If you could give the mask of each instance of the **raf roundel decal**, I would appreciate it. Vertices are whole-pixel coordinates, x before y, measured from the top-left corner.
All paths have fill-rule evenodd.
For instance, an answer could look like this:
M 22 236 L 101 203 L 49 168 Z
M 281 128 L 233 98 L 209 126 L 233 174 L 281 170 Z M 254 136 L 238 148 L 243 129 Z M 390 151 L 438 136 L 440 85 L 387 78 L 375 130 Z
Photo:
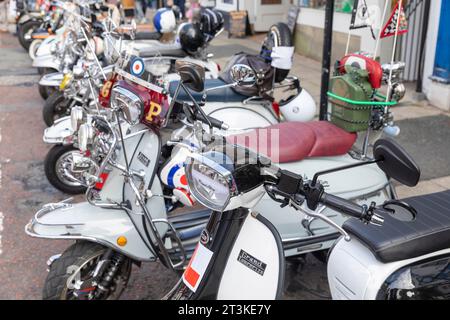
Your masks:
M 143 74 L 144 70 L 144 61 L 140 58 L 136 58 L 131 62 L 130 67 L 130 71 L 132 75 L 136 76 L 140 76 Z

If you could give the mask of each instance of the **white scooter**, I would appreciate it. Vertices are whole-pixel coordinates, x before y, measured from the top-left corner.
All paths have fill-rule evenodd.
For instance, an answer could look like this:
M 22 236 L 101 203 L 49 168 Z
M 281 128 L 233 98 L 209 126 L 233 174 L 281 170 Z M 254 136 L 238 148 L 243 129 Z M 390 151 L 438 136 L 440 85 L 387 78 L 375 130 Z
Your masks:
M 189 185 L 195 198 L 209 208 L 214 210 L 187 268 L 178 284 L 167 294 L 166 299 L 184 300 L 189 299 L 249 299 L 258 300 L 282 298 L 285 268 L 281 238 L 274 225 L 253 209 L 266 192 L 274 200 L 332 225 L 328 218 L 321 213 L 323 207 L 327 206 L 352 217 L 342 228 L 335 227 L 343 235 L 331 250 L 328 262 L 328 278 L 333 299 L 376 300 L 448 299 L 450 280 L 448 273 L 450 254 L 449 244 L 450 222 L 449 208 L 450 192 L 446 192 L 399 201 L 389 201 L 380 206 L 373 203 L 361 206 L 347 200 L 325 192 L 323 186 L 317 179 L 320 174 L 311 180 L 305 180 L 299 175 L 272 165 L 269 159 L 238 146 L 220 144 L 202 154 L 193 154 L 188 158 L 186 172 Z M 409 186 L 417 185 L 420 177 L 420 170 L 406 152 L 393 140 L 378 140 L 374 148 L 374 159 L 366 161 L 365 165 L 376 164 L 390 176 Z M 343 167 L 334 170 L 347 170 Z
M 183 268 L 186 258 L 190 256 L 210 211 L 201 211 L 171 217 L 170 211 L 180 203 L 189 206 L 194 204 L 185 178 L 183 164 L 187 155 L 185 150 L 191 150 L 193 144 L 199 146 L 200 141 L 208 141 L 209 134 L 203 135 L 203 127 L 194 121 L 194 139 L 181 141 L 177 131 L 165 145 L 175 145 L 170 159 L 163 161 L 168 150 L 161 152 L 161 139 L 155 128 L 164 124 L 174 111 L 174 102 L 162 113 L 156 115 L 148 110 L 143 116 L 137 103 L 144 93 L 123 82 L 113 89 L 112 105 L 116 115 L 123 114 L 132 125 L 126 133 L 116 124 L 115 129 L 101 117 L 92 117 L 91 121 L 80 126 L 78 134 L 78 145 L 83 153 L 93 142 L 97 145 L 92 156 L 100 156 L 103 160 L 99 165 L 81 152 L 75 160 L 73 169 L 85 172 L 89 187 L 87 193 L 88 202 L 73 204 L 68 203 L 48 204 L 39 211 L 26 227 L 26 231 L 30 236 L 42 238 L 82 240 L 63 253 L 64 257 L 78 251 L 80 264 L 70 272 L 61 264 L 74 262 L 56 257 L 50 258 L 51 270 L 46 287 L 45 298 L 78 297 L 84 294 L 91 298 L 101 296 L 114 297 L 121 294 L 115 287 L 101 285 L 100 280 L 106 268 L 114 267 L 112 279 L 121 283 L 121 288 L 126 285 L 131 261 L 154 261 L 157 257 L 169 268 Z M 336 237 L 315 237 L 307 234 L 300 218 L 285 211 L 291 225 L 297 226 L 298 230 L 293 239 L 286 232 L 287 228 L 279 211 L 268 211 L 263 213 L 273 221 L 280 220 L 279 231 L 283 237 L 281 248 L 286 251 L 286 256 L 295 256 L 309 251 L 326 248 Z M 178 71 L 183 81 L 192 84 L 192 64 L 180 61 Z M 205 115 L 200 108 L 195 108 L 202 116 L 195 116 L 204 123 L 224 130 L 223 123 Z M 78 275 L 84 274 L 83 279 L 68 287 L 53 284 L 51 278 L 68 283 Z M 85 261 L 93 268 L 82 271 Z M 106 293 L 97 291 L 98 285 L 106 289 Z M 54 288 L 64 288 L 64 292 L 54 292 Z M 85 294 L 85 288 L 94 288 Z M 99 255 L 89 254 L 95 250 Z M 180 91 L 184 85 L 180 81 Z
M 357 167 L 362 161 L 347 154 L 355 141 L 355 136 L 335 127 L 327 122 L 313 122 L 304 124 L 297 122 L 286 122 L 240 135 L 228 137 L 237 142 L 247 141 L 264 153 L 263 147 L 271 144 L 270 140 L 272 136 L 279 140 L 271 145 L 279 151 L 271 156 L 281 167 L 294 172 L 299 172 L 311 178 L 318 169 L 325 170 L 344 165 L 356 167 L 349 173 L 336 172 L 327 176 L 327 181 L 330 187 L 329 191 L 345 198 L 361 203 L 368 201 L 382 202 L 396 197 L 391 185 L 385 174 L 375 166 Z M 325 252 L 339 236 L 333 228 L 316 219 L 289 212 L 294 210 L 287 207 L 282 210 L 290 213 L 283 215 L 278 214 L 280 210 L 269 197 L 265 197 L 258 205 L 257 210 L 276 225 L 283 239 L 287 256 L 294 256 L 308 252 L 321 251 Z M 174 154 L 171 165 L 162 168 L 160 177 L 164 183 L 174 188 L 185 187 L 178 181 L 174 182 L 173 175 L 183 176 L 184 167 L 179 165 L 184 162 L 186 155 L 182 152 L 178 155 Z M 68 133 L 73 134 L 73 130 L 64 130 L 64 126 L 72 127 L 69 118 L 46 130 L 44 137 L 46 142 L 63 141 L 67 140 Z M 332 219 L 337 225 L 341 225 L 348 218 L 332 210 L 326 209 L 324 213 Z M 241 65 L 234 66 L 235 84 L 242 83 L 242 76 L 248 76 Z M 122 72 L 122 76 L 132 81 L 137 79 L 126 72 Z M 53 129 L 61 129 L 61 138 L 57 138 L 59 134 Z M 188 140 L 192 138 L 191 134 L 185 137 Z M 297 139 L 302 139 L 303 143 L 299 144 Z M 184 61 L 185 64 L 192 65 L 192 63 Z M 246 82 L 255 80 L 247 78 Z M 171 171 L 177 166 L 179 170 Z M 194 68 L 199 68 L 204 72 L 198 65 Z

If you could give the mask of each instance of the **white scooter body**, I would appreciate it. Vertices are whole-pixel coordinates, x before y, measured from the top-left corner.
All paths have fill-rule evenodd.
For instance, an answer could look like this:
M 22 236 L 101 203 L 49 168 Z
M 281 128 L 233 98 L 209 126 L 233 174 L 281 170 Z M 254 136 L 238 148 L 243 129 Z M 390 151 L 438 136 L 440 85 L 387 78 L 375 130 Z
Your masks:
M 231 128 L 226 131 L 220 132 L 225 135 L 231 135 L 251 129 L 265 127 L 278 123 L 279 121 L 270 103 L 264 104 L 252 102 L 251 100 L 245 103 L 233 102 L 226 103 L 220 102 L 208 102 L 203 108 L 206 114 L 222 121 Z M 280 106 L 280 113 L 286 121 L 291 121 L 306 122 L 314 119 L 316 111 L 316 106 L 315 102 L 311 96 L 306 90 L 303 89 L 294 99 L 284 106 Z
M 333 248 L 329 256 L 327 272 L 329 284 L 333 300 L 375 300 L 380 289 L 388 277 L 398 270 L 419 261 L 425 261 L 431 258 L 450 254 L 450 249 L 440 251 L 416 258 L 388 263 L 383 263 L 379 261 L 369 249 L 356 238 L 352 237 L 350 241 L 340 239 Z M 406 277 L 401 286 L 408 286 L 408 281 Z
M 60 69 L 61 64 L 61 60 L 57 58 L 52 54 L 50 53 L 51 54 L 42 55 L 38 56 L 33 60 L 32 67 L 41 68 L 47 68 L 57 70 L 59 71 Z
M 217 300 L 273 300 L 279 298 L 282 291 L 284 276 L 284 257 L 282 254 L 281 244 L 275 230 L 271 230 L 268 225 L 260 221 L 254 215 L 249 214 L 244 223 L 229 255 L 220 282 L 219 289 L 217 295 Z
M 142 261 L 154 261 L 154 256 L 148 248 L 140 234 L 146 234 L 143 219 L 143 212 L 136 201 L 136 197 L 130 185 L 124 182 L 123 174 L 117 169 L 113 168 L 109 173 L 100 192 L 98 202 L 121 202 L 128 200 L 132 214 L 127 214 L 124 210 L 101 208 L 86 202 L 69 205 L 54 204 L 54 208 L 48 206 L 39 211 L 25 228 L 28 235 L 35 237 L 53 239 L 83 239 L 99 243 L 115 249 L 134 259 Z M 162 195 L 162 187 L 156 172 L 159 155 L 159 137 L 150 131 L 126 138 L 125 146 L 127 150 L 130 163 L 130 169 L 138 172 L 142 170 L 146 173 L 142 180 L 135 178 L 135 183 L 138 188 L 149 188 L 153 195 Z M 146 206 L 154 219 L 167 220 L 167 215 L 164 200 L 161 196 L 155 196 L 147 199 Z M 168 228 L 167 223 L 158 223 L 157 228 L 160 234 L 164 235 Z M 117 238 L 124 235 L 128 240 L 127 245 L 121 247 L 117 245 Z M 132 127 L 131 133 L 140 131 L 148 128 L 143 125 L 137 125 Z M 124 165 L 124 153 L 120 152 L 116 161 L 120 164 Z M 143 157 L 150 160 L 147 164 L 142 161 Z

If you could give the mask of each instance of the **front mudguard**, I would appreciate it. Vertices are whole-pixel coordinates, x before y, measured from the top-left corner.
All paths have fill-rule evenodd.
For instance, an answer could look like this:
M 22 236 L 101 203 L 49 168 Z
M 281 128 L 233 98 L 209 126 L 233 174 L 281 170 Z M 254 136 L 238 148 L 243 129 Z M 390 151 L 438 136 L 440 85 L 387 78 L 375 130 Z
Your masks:
M 37 56 L 33 61 L 33 62 L 32 66 L 38 68 L 51 68 L 57 70 L 61 69 L 60 68 L 61 63 L 59 59 L 55 58 L 55 56 L 54 56 L 50 54 L 50 55 Z
M 52 126 L 47 128 L 44 130 L 43 141 L 48 144 L 69 144 L 73 143 L 73 138 L 74 132 L 72 129 L 70 116 L 66 116 L 56 120 Z
M 32 237 L 48 239 L 81 240 L 85 240 L 100 244 L 112 249 L 123 254 L 136 261 L 155 261 L 155 256 L 148 248 L 137 232 L 135 227 L 125 211 L 121 210 L 108 209 L 97 207 L 85 202 L 74 204 L 62 202 L 55 204 L 48 204 L 38 211 L 34 217 L 25 227 L 25 232 Z M 119 246 L 117 243 L 119 237 L 125 237 L 127 240 L 125 246 Z
M 56 72 L 54 73 L 44 74 L 39 81 L 39 83 L 38 84 L 42 86 L 59 87 L 64 77 L 64 73 L 60 72 Z

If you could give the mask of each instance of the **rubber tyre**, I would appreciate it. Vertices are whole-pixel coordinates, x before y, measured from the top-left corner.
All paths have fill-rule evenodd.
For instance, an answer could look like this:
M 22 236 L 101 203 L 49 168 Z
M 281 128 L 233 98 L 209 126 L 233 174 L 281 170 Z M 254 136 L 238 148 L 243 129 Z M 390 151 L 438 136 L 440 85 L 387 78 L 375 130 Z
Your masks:
M 52 87 L 46 86 L 38 85 L 39 94 L 43 100 L 47 100 L 49 96 L 51 96 L 55 91 L 56 93 L 57 89 L 56 87 Z
M 42 22 L 43 21 L 33 21 L 31 20 L 19 25 L 18 30 L 18 36 L 19 42 L 23 48 L 27 51 L 28 51 L 32 41 L 32 39 L 28 40 L 25 39 L 25 34 L 27 34 L 30 30 L 39 28 L 41 26 Z
M 106 247 L 89 241 L 78 241 L 64 251 L 60 258 L 53 262 L 50 269 L 44 284 L 43 293 L 43 300 L 62 300 L 66 299 L 63 295 L 67 285 L 67 281 L 70 276 L 67 272 L 68 268 L 75 266 L 81 266 L 94 257 L 103 254 L 107 249 Z M 125 269 L 125 275 L 128 281 L 131 270 L 131 262 L 129 259 L 123 263 L 129 264 Z M 108 297 L 111 299 L 118 299 L 126 286 L 126 282 L 124 286 L 119 292 L 115 292 L 113 297 Z
M 70 114 L 67 113 L 67 109 L 70 106 L 71 102 L 66 99 L 63 93 L 64 92 L 56 91 L 49 95 L 45 102 L 43 109 L 43 119 L 45 123 L 48 127 L 52 126 L 57 118 L 54 117 L 57 115 L 65 116 Z M 59 113 L 57 110 L 60 106 L 63 110 Z
M 285 46 L 289 47 L 293 46 L 292 34 L 287 24 L 280 22 L 270 27 L 267 36 L 263 43 L 263 48 L 271 50 L 274 44 L 269 38 L 271 34 L 275 34 L 277 38 L 278 46 Z M 291 70 L 281 69 L 277 69 L 275 76 L 275 82 L 280 82 L 284 80 L 287 76 Z
M 86 186 L 75 186 L 69 185 L 60 180 L 56 172 L 56 165 L 59 158 L 68 152 L 78 150 L 72 146 L 56 145 L 50 149 L 44 161 L 44 168 L 45 174 L 48 180 L 52 186 L 61 191 L 65 193 L 74 195 L 78 194 L 82 194 L 86 192 Z

